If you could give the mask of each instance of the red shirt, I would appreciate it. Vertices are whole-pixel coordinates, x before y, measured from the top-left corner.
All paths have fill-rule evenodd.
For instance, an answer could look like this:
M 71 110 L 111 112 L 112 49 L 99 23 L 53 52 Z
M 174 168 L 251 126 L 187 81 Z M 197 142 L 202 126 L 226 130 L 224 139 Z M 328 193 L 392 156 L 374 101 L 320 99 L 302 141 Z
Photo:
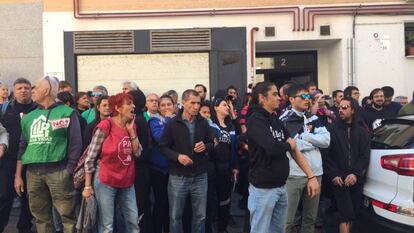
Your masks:
M 101 156 L 101 160 L 99 174 L 99 178 L 101 182 L 109 186 L 117 188 L 126 188 L 130 187 L 134 184 L 135 176 L 134 160 L 133 156 L 132 145 L 129 135 L 126 129 L 118 127 L 112 119 L 108 118 L 100 122 L 97 126 L 99 128 L 105 133 L 106 137 L 102 145 Z

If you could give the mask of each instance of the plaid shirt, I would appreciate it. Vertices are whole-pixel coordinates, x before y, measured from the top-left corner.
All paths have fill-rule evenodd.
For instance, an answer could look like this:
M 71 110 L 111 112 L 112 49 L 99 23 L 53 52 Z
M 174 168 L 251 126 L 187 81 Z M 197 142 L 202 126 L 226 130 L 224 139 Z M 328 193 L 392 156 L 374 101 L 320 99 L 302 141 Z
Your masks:
M 95 170 L 95 162 L 96 162 L 98 157 L 99 157 L 102 146 L 103 143 L 106 137 L 105 133 L 99 128 L 97 128 L 94 135 L 88 148 L 88 152 L 87 156 L 85 160 L 85 172 L 88 173 L 93 173 Z

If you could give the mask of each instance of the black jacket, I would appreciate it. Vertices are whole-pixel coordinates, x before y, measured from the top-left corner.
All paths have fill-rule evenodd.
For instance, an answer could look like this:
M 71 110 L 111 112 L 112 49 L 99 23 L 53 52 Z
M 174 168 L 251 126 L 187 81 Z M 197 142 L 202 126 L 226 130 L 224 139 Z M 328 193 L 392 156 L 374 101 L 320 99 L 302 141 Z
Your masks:
M 88 147 L 91 142 L 93 136 L 94 130 L 97 125 L 100 122 L 96 119 L 94 120 L 86 126 L 83 132 L 83 147 L 82 152 Z
M 21 135 L 21 127 L 20 122 L 21 118 L 21 114 L 25 115 L 37 108 L 37 104 L 33 102 L 29 104 L 19 104 L 13 99 L 8 106 L 4 114 L 0 113 L 1 117 L 0 120 L 3 125 L 6 129 L 9 134 L 9 146 L 2 160 L 4 166 L 10 166 L 14 170 L 16 166 L 17 157 L 19 148 L 19 144 Z
M 261 107 L 257 105 L 250 105 L 248 114 L 247 127 L 248 144 L 250 160 L 249 182 L 258 188 L 276 188 L 284 185 L 289 174 L 289 160 L 285 152 L 291 151 L 291 146 L 285 141 L 291 136 L 276 115 L 271 114 Z
M 139 167 L 138 168 L 143 165 L 148 166 L 150 165 L 151 153 L 152 146 L 151 143 L 151 137 L 149 125 L 145 119 L 142 112 L 136 114 L 135 122 L 137 130 L 137 136 L 143 149 L 140 157 L 135 160 L 136 162 L 136 167 Z
M 331 136 L 330 147 L 322 150 L 323 158 L 323 162 L 324 174 L 328 177 L 329 181 L 338 176 L 344 179 L 348 174 L 355 174 L 358 178 L 359 181 L 363 177 L 369 164 L 370 152 L 370 138 L 364 129 L 358 124 L 345 124 L 342 120 L 338 120 L 327 128 Z
M 208 164 L 208 153 L 212 151 L 213 147 L 213 137 L 210 132 L 210 127 L 207 120 L 198 115 L 194 118 L 195 124 L 195 130 L 193 142 L 191 145 L 190 133 L 188 128 L 182 118 L 182 111 L 178 115 L 171 119 L 169 124 L 167 125 L 159 143 L 160 151 L 169 159 L 169 173 L 173 175 L 182 176 L 193 176 L 207 172 Z M 179 154 L 186 154 L 193 162 L 193 164 L 189 166 L 184 166 L 178 162 L 178 158 Z M 205 151 L 201 153 L 194 152 L 195 143 L 199 142 L 203 141 L 206 147 Z
M 371 106 L 367 106 L 367 107 L 362 109 L 361 116 L 362 118 L 369 128 L 370 131 L 373 132 L 373 126 L 374 124 L 378 124 L 380 120 L 392 118 L 397 116 L 399 112 L 396 112 L 385 107 L 381 110 L 379 111 L 375 109 Z

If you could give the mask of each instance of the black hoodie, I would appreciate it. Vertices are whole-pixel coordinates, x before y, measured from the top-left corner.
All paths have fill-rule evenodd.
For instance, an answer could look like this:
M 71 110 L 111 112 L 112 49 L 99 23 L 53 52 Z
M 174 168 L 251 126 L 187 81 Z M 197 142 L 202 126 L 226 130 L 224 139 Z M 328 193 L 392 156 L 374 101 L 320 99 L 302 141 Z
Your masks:
M 290 136 L 287 130 L 277 116 L 268 112 L 260 106 L 256 105 L 250 105 L 248 114 L 247 127 L 248 144 L 250 160 L 249 182 L 257 188 L 276 188 L 285 185 L 289 172 L 289 160 L 285 152 L 291 151 L 291 147 L 286 141 Z
M 363 128 L 358 123 L 346 124 L 341 120 L 338 120 L 327 128 L 331 136 L 330 146 L 326 149 L 322 149 L 324 174 L 331 180 L 338 176 L 344 179 L 350 174 L 355 174 L 358 178 L 359 182 L 365 173 L 369 163 L 370 153 L 370 140 L 369 136 Z M 356 122 L 355 117 L 353 122 Z

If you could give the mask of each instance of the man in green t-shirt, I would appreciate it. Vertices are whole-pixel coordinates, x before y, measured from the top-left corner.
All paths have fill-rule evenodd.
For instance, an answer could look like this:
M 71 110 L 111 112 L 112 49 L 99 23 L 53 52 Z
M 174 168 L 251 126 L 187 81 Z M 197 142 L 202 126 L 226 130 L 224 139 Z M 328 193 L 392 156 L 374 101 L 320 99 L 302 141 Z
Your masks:
M 18 155 L 15 183 L 16 192 L 20 195 L 23 190 L 23 181 L 21 175 L 21 169 L 22 165 L 27 165 L 27 189 L 30 201 L 29 204 L 33 215 L 36 219 L 36 227 L 38 232 L 50 233 L 54 232 L 52 213 L 52 209 L 54 206 L 61 216 L 64 229 L 64 232 L 74 232 L 76 221 L 75 209 L 77 196 L 76 191 L 73 186 L 73 172 L 80 156 L 82 147 L 80 126 L 78 117 L 74 110 L 62 104 L 55 101 L 58 91 L 58 79 L 48 76 L 36 82 L 36 85 L 32 92 L 32 98 L 40 106 L 21 119 L 22 134 L 22 138 Z

